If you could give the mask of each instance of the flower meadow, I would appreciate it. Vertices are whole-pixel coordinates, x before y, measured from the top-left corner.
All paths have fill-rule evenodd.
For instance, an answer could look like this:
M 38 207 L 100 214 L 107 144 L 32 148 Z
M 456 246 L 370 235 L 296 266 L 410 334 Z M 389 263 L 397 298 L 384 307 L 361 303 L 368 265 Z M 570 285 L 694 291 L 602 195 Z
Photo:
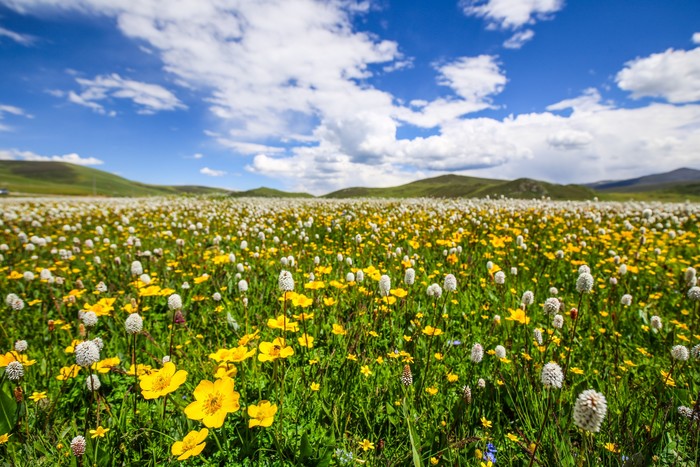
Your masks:
M 182 197 L 141 199 L 63 199 L 3 200 L 1 205 L 0 274 L 3 314 L 0 324 L 0 463 L 4 465 L 456 465 L 663 465 L 688 466 L 700 463 L 700 295 L 695 268 L 700 267 L 700 206 L 692 204 L 573 202 L 494 200 L 267 200 Z

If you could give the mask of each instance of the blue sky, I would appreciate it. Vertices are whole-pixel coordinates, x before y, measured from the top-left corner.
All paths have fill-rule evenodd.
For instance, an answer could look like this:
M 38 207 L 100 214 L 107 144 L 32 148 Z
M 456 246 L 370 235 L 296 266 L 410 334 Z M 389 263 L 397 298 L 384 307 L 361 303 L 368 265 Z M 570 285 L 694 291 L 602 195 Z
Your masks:
M 321 194 L 348 186 L 388 186 L 447 173 L 511 179 L 524 176 L 563 183 L 632 177 L 688 166 L 700 169 L 700 2 L 693 0 L 656 1 L 470 0 L 399 1 L 383 0 L 0 0 L 0 159 L 61 160 L 88 165 L 146 183 L 211 185 L 240 190 L 263 186 Z

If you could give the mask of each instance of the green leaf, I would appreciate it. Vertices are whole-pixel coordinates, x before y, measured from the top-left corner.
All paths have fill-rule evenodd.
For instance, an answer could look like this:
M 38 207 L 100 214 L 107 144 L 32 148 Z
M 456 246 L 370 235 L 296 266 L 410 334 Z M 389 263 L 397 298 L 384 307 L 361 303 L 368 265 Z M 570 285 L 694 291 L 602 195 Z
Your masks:
M 304 433 L 302 436 L 300 446 L 300 460 L 304 461 L 312 457 L 313 453 L 313 450 L 309 441 L 307 433 Z
M 6 394 L 4 386 L 0 392 L 0 434 L 9 433 L 14 427 L 17 421 L 17 403 L 12 396 Z
M 403 406 L 404 412 L 404 416 L 407 422 L 409 430 L 409 435 L 412 451 L 412 456 L 414 467 L 422 467 L 422 461 L 419 453 L 416 446 L 420 446 L 420 441 L 411 422 L 410 417 L 410 411 L 407 404 L 407 398 L 404 398 L 404 402 Z

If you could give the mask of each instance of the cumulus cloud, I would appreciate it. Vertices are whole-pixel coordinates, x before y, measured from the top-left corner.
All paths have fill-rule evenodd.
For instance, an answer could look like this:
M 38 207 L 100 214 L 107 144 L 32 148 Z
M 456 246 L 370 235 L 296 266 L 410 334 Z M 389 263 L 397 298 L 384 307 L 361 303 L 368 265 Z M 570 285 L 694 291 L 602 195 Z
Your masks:
M 481 17 L 489 21 L 491 27 L 497 27 L 505 29 L 516 29 L 528 24 L 533 24 L 538 20 L 547 19 L 562 8 L 564 4 L 563 0 L 461 0 L 460 5 L 466 15 Z
M 98 113 L 111 116 L 117 115 L 115 111 L 105 109 L 102 102 L 114 99 L 124 99 L 131 100 L 138 108 L 137 112 L 141 114 L 153 114 L 160 111 L 168 111 L 187 108 L 173 93 L 161 86 L 123 78 L 118 74 L 114 73 L 109 75 L 100 75 L 91 80 L 83 78 L 75 79 L 82 89 L 79 93 L 71 91 L 68 94 L 68 101 L 87 107 Z
M 26 46 L 30 46 L 36 41 L 36 37 L 26 34 L 18 33 L 0 26 L 0 38 L 8 38 L 22 45 Z
M 503 43 L 503 47 L 510 49 L 519 49 L 526 43 L 533 39 L 535 34 L 531 29 L 527 29 L 520 31 L 516 32 L 508 39 Z
M 86 166 L 100 165 L 105 162 L 101 160 L 93 157 L 82 157 L 75 153 L 71 153 L 62 155 L 54 155 L 48 156 L 40 155 L 30 151 L 23 151 L 15 149 L 0 149 L 0 160 L 46 161 L 65 162 L 77 165 Z
M 200 173 L 204 175 L 215 177 L 220 177 L 226 175 L 227 173 L 226 171 L 220 170 L 211 169 L 207 167 L 203 167 L 205 168 L 200 169 Z
M 694 33 L 692 37 L 692 42 L 695 44 L 700 44 L 700 32 L 696 32 L 698 33 Z
M 616 82 L 621 89 L 631 92 L 633 98 L 652 97 L 662 98 L 671 103 L 684 103 L 700 101 L 700 47 L 690 50 L 679 50 L 669 49 L 661 53 L 656 53 L 646 57 L 636 59 L 626 63 L 624 68 L 616 75 Z

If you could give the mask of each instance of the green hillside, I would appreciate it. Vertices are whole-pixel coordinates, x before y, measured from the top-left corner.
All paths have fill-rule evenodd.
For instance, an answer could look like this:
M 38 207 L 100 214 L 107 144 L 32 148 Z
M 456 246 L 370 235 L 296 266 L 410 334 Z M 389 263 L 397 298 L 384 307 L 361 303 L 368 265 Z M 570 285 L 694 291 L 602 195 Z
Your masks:
M 439 198 L 478 197 L 498 197 L 502 195 L 511 198 L 521 198 L 530 199 L 545 196 L 554 199 L 591 199 L 596 195 L 591 189 L 577 185 L 559 185 L 527 179 L 521 179 L 509 181 L 471 177 L 450 174 L 428 179 L 420 180 L 396 187 L 380 188 L 364 188 L 358 187 L 345 189 L 330 193 L 324 196 L 328 198 L 346 198 L 365 197 L 388 198 L 426 197 Z
M 306 193 L 287 192 L 265 187 L 258 188 L 239 192 L 234 192 L 230 193 L 230 196 L 235 197 L 252 197 L 275 198 L 313 198 L 313 195 Z
M 76 195 L 119 196 L 144 196 L 178 194 L 199 194 L 226 193 L 223 189 L 195 186 L 166 186 L 150 185 L 132 181 L 104 171 L 62 162 L 36 161 L 0 161 L 0 188 L 5 188 L 12 194 Z

